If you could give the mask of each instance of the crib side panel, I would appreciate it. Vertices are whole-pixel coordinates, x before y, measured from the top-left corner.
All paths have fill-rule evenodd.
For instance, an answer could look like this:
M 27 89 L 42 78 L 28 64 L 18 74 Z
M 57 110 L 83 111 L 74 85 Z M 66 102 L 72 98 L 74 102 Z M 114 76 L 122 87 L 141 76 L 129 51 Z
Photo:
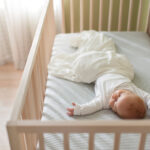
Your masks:
M 62 17 L 62 32 L 66 31 L 67 32 L 79 32 L 83 30 L 93 30 L 91 29 L 102 31 L 142 31 L 146 32 L 147 28 L 148 12 L 149 7 L 148 9 L 149 2 L 144 0 L 137 0 L 139 1 L 133 0 L 106 0 L 108 1 L 102 0 L 95 0 L 97 1 L 89 0 L 80 0 L 76 2 L 75 0 L 61 0 L 63 4 L 62 7 L 63 16 Z M 63 13 L 65 12 L 66 14 Z
M 47 66 L 50 59 L 52 47 L 56 32 L 54 17 L 53 8 L 53 1 L 51 0 L 47 0 L 47 2 L 40 20 L 37 29 L 32 45 L 27 61 L 23 74 L 20 85 L 18 90 L 16 99 L 12 113 L 11 118 L 11 120 L 16 120 L 20 118 L 21 115 L 23 118 L 24 109 L 30 109 L 31 106 L 32 110 L 33 113 L 33 106 L 37 105 L 37 100 L 35 100 L 41 98 L 43 101 L 45 88 L 45 84 L 47 77 Z M 33 114 L 31 115 L 26 113 L 26 115 L 30 115 L 30 118 L 26 118 L 29 119 L 33 118 L 36 119 L 36 118 L 32 117 L 36 115 L 37 114 Z M 33 104 L 31 104 L 31 99 L 33 99 Z M 42 95 L 38 94 L 42 92 Z
M 14 106 L 10 120 L 7 124 L 7 127 L 10 145 L 12 150 L 16 150 L 25 149 L 21 146 L 23 145 L 28 149 L 35 149 L 37 144 L 37 135 L 29 134 L 19 134 L 16 126 L 10 126 L 11 122 L 15 122 L 18 120 L 40 120 L 42 115 L 43 103 L 45 91 L 47 76 L 47 66 L 50 59 L 52 47 L 56 32 L 54 17 L 53 6 L 53 2 L 52 0 L 48 0 L 45 2 L 45 6 L 43 9 L 33 42 L 24 71 L 19 88 L 17 94 L 16 100 Z
M 18 133 L 32 134 L 36 133 L 38 136 L 40 150 L 44 150 L 44 144 L 43 135 L 46 133 L 59 133 L 63 135 L 63 141 L 64 149 L 67 150 L 71 149 L 70 144 L 70 134 L 77 133 L 87 133 L 89 141 L 88 140 L 89 150 L 93 150 L 94 148 L 95 142 L 95 134 L 98 133 L 113 133 L 114 135 L 114 145 L 113 149 L 115 150 L 119 150 L 121 138 L 121 134 L 128 133 L 135 133 L 140 134 L 140 138 L 139 143 L 137 143 L 139 147 L 139 150 L 144 149 L 144 147 L 146 139 L 147 134 L 150 133 L 150 121 L 148 120 L 96 120 L 90 121 L 86 120 L 74 121 L 69 120 L 61 121 L 46 121 L 48 122 L 34 121 L 35 120 L 30 121 L 26 120 L 28 121 L 18 121 L 16 124 Z M 15 125 L 12 121 L 11 126 Z
M 42 110 L 43 106 L 43 102 L 45 95 L 46 82 L 47 78 L 48 71 L 47 66 L 49 62 L 51 54 L 53 44 L 56 32 L 54 17 L 53 8 L 53 1 L 51 0 L 49 5 L 48 6 L 46 15 L 44 19 L 43 25 L 41 31 L 40 37 L 34 37 L 39 39 L 38 43 L 36 43 L 36 53 L 35 51 L 34 58 L 35 60 L 30 63 L 34 66 L 33 67 L 30 71 L 31 71 L 31 75 L 29 78 L 27 91 L 25 97 L 25 102 L 23 106 L 23 108 L 20 112 L 23 120 L 26 119 L 40 119 L 41 117 Z

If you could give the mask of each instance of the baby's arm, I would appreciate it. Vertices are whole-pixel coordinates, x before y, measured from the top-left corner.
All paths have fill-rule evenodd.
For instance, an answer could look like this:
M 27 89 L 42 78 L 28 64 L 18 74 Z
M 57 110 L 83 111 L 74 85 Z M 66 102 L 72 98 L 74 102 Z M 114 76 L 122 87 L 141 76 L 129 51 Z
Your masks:
M 70 116 L 77 115 L 85 115 L 90 114 L 102 109 L 102 102 L 100 98 L 101 97 L 95 97 L 93 100 L 87 103 L 81 105 L 74 103 L 72 103 L 73 107 L 74 108 L 67 108 L 67 112 L 68 110 L 67 114 Z

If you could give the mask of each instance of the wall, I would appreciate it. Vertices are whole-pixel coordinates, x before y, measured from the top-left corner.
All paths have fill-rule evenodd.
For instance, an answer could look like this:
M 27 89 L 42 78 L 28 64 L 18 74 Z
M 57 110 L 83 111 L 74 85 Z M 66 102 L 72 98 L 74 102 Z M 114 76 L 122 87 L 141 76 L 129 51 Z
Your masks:
M 148 12 L 148 7 L 150 3 L 150 0 L 143 0 L 142 14 L 141 17 L 140 31 L 145 31 L 146 21 L 147 16 Z M 119 0 L 114 0 L 113 7 L 113 18 L 112 27 L 112 31 L 114 31 L 117 29 L 117 25 L 119 8 Z M 79 17 L 80 13 L 79 8 L 80 0 L 74 0 L 74 12 L 75 16 L 74 20 L 75 24 L 75 32 L 79 31 Z M 129 0 L 124 0 L 123 11 L 123 16 L 122 31 L 125 31 L 127 27 L 127 23 L 129 6 Z M 136 29 L 136 25 L 139 0 L 133 0 L 134 6 L 132 11 L 133 11 L 131 26 L 131 29 L 132 31 Z M 93 29 L 95 30 L 98 30 L 98 23 L 99 13 L 98 8 L 99 10 L 99 0 L 93 0 L 94 5 L 94 9 L 93 12 L 94 18 L 93 23 L 94 21 L 94 25 Z M 108 18 L 108 14 L 109 0 L 104 0 L 103 3 L 103 18 L 107 18 L 103 20 L 103 30 L 107 30 Z M 84 0 L 84 29 L 87 30 L 89 25 L 89 0 Z M 70 26 L 70 0 L 65 0 L 65 8 L 66 26 L 67 32 L 69 32 Z

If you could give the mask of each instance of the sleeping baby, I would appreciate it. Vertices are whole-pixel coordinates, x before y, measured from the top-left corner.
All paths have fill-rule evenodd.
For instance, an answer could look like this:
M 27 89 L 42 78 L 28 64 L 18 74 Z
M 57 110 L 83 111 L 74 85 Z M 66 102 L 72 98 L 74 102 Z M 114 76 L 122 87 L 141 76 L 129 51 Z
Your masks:
M 74 108 L 67 108 L 67 113 L 69 116 L 78 115 L 85 115 L 90 114 L 103 109 L 108 109 L 110 108 L 117 114 L 122 118 L 127 119 L 137 119 L 144 118 L 144 117 L 146 113 L 147 105 L 149 109 L 150 107 L 150 95 L 144 91 L 135 86 L 127 77 L 117 74 L 104 74 L 97 79 L 95 83 L 95 98 L 91 101 L 84 104 L 79 105 L 81 104 L 72 103 L 73 107 Z
M 145 116 L 147 107 L 150 108 L 150 95 L 144 91 L 135 86 L 132 82 L 134 78 L 134 72 L 133 67 L 128 60 L 126 56 L 118 53 L 114 41 L 109 37 L 105 36 L 102 32 L 97 32 L 92 30 L 90 31 L 84 31 L 78 34 L 74 34 L 73 37 L 71 33 L 69 36 L 68 43 L 70 43 L 70 47 L 74 47 L 75 48 L 73 52 L 62 51 L 56 46 L 50 62 L 48 66 L 49 72 L 51 75 L 72 81 L 76 82 L 89 83 L 95 82 L 95 98 L 89 102 L 85 104 L 78 104 L 73 102 L 73 108 L 67 108 L 67 112 L 69 116 L 76 115 L 84 115 L 93 113 L 99 110 L 112 108 L 111 109 L 115 112 L 122 118 L 142 118 Z M 63 40 L 62 38 L 58 43 Z
M 67 108 L 67 113 L 69 116 L 78 115 L 85 115 L 90 114 L 103 109 L 108 109 L 110 108 L 117 114 L 122 118 L 131 119 L 137 119 L 144 118 L 147 108 L 150 108 L 150 94 L 138 88 L 132 81 L 134 77 L 134 71 L 132 66 L 126 57 L 117 53 L 115 49 L 114 42 L 109 38 L 99 34 L 89 31 L 92 33 L 87 32 L 81 33 L 81 39 L 79 36 L 75 44 L 79 49 L 84 50 L 84 54 L 86 53 L 83 57 L 79 56 L 83 59 L 78 59 L 78 64 L 73 66 L 77 66 L 75 71 L 81 80 L 86 83 L 91 82 L 95 80 L 95 98 L 89 102 L 80 105 L 74 102 L 72 104 L 74 108 Z M 91 51 L 96 53 L 94 54 L 87 54 L 87 50 L 85 53 L 85 45 L 87 45 L 89 50 L 93 48 L 99 50 L 98 45 L 99 45 L 103 42 L 103 46 L 97 54 L 94 50 Z M 99 37 L 103 36 L 103 38 Z M 82 45 L 84 45 L 83 47 L 82 49 Z

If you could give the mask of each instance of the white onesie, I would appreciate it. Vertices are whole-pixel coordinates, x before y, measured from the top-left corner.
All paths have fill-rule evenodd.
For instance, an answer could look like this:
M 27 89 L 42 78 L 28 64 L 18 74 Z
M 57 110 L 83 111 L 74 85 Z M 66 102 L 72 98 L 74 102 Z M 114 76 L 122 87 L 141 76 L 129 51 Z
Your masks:
M 124 89 L 129 90 L 136 94 L 137 95 L 142 99 L 144 100 L 145 104 L 145 106 L 146 104 L 149 110 L 150 106 L 150 94 L 140 89 L 134 85 L 131 81 L 131 80 L 124 76 L 119 74 L 115 74 L 111 73 L 113 74 L 105 74 L 101 76 L 96 80 L 95 85 L 95 98 L 91 101 L 87 103 L 80 105 L 81 104 L 76 104 L 76 106 L 74 106 L 74 115 L 84 115 L 93 113 L 99 110 L 105 109 L 109 109 L 109 101 L 111 96 L 113 92 L 119 89 Z

